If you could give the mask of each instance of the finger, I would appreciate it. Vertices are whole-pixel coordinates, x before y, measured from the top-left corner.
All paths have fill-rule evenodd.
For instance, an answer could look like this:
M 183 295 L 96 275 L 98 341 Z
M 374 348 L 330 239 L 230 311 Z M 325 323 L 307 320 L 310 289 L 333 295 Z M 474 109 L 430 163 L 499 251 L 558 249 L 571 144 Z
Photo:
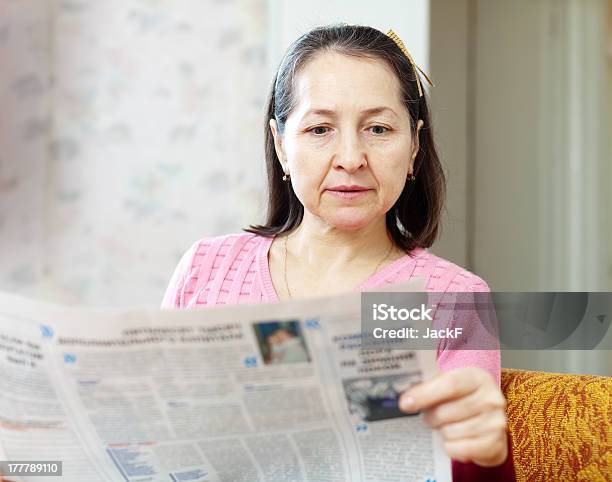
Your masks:
M 445 449 L 450 458 L 463 462 L 472 462 L 485 467 L 490 467 L 502 464 L 506 459 L 508 455 L 507 439 L 506 434 L 489 434 L 480 437 L 465 439 L 445 441 L 443 443 Z
M 493 415 L 489 414 L 481 414 L 462 421 L 452 423 L 448 423 L 438 428 L 444 440 L 451 441 L 473 438 L 495 433 L 501 434 L 505 434 L 507 429 L 507 420 L 504 412 L 500 412 Z
M 468 396 L 452 401 L 442 403 L 426 410 L 423 416 L 423 421 L 429 428 L 436 429 L 446 424 L 462 421 L 479 415 L 482 411 L 479 402 L 478 392 L 474 392 Z
M 423 418 L 424 423 L 431 428 L 438 428 L 446 424 L 462 421 L 483 414 L 500 413 L 505 414 L 506 403 L 505 399 L 499 390 L 479 390 L 459 399 L 439 404 L 425 411 Z
M 432 379 L 412 387 L 404 393 L 400 399 L 400 408 L 405 411 L 410 412 L 414 412 L 425 409 L 442 402 L 462 397 L 478 389 L 481 384 L 491 382 L 492 378 L 488 373 L 481 369 L 470 367 L 465 367 L 446 372 L 438 375 Z M 487 375 L 490 380 L 487 380 Z

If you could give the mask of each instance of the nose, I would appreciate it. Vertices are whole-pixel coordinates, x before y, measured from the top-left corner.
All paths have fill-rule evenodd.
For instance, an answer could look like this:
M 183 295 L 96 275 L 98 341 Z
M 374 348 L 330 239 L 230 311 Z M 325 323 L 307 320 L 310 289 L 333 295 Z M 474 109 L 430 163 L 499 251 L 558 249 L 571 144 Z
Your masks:
M 333 164 L 333 168 L 338 170 L 343 169 L 350 173 L 356 172 L 361 168 L 367 166 L 367 153 L 362 141 L 356 133 L 345 133 L 340 135 L 336 150 L 334 153 Z

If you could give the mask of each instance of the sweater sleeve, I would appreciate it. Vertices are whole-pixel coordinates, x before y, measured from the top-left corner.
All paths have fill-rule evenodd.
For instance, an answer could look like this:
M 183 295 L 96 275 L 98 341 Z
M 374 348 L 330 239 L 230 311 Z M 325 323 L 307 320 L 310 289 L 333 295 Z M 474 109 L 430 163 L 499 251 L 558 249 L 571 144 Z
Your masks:
M 500 465 L 495 467 L 482 467 L 472 463 L 464 463 L 452 460 L 452 478 L 453 482 L 486 482 L 490 481 L 501 482 L 512 482 L 516 481 L 516 473 L 513 461 L 513 454 L 510 433 L 507 434 L 508 446 L 508 455 L 506 461 Z
M 484 370 L 491 374 L 498 386 L 500 386 L 501 376 L 501 361 L 498 336 L 495 331 L 497 327 L 489 327 L 485 326 L 486 321 L 481 319 L 476 309 L 467 309 L 464 307 L 454 310 L 451 327 L 455 328 L 459 327 L 463 330 L 461 338 L 453 342 L 443 343 L 442 349 L 438 353 L 438 365 L 441 371 L 445 372 L 460 367 L 476 367 Z M 472 304 L 484 301 L 483 295 L 473 295 L 479 298 L 472 297 L 471 293 L 489 293 L 490 289 L 486 283 L 475 275 L 471 275 L 468 283 L 464 282 L 455 289 L 455 291 L 463 291 L 459 295 L 462 301 Z
M 470 328 L 469 333 L 468 349 L 453 349 L 452 345 L 438 353 L 438 363 L 441 371 L 446 371 L 461 367 L 469 366 L 481 368 L 491 374 L 500 387 L 501 369 L 499 342 L 498 337 L 491 337 L 491 333 L 478 318 L 478 313 L 474 310 L 456 310 L 459 317 L 459 325 L 464 328 Z M 513 459 L 511 437 L 507 432 L 508 456 L 504 463 L 496 467 L 482 467 L 472 463 L 463 463 L 452 459 L 452 476 L 454 482 L 473 482 L 494 480 L 498 482 L 506 482 L 515 481 L 516 477 Z M 490 287 L 481 279 L 472 274 L 468 283 L 461 283 L 460 290 L 469 293 L 490 293 Z M 470 302 L 476 301 L 468 295 Z M 480 349 L 480 345 L 488 349 Z M 466 277 L 465 271 L 462 276 Z
M 197 241 L 183 254 L 171 277 L 161 304 L 160 309 L 184 308 L 183 300 L 185 284 L 193 266 L 193 262 L 201 241 Z

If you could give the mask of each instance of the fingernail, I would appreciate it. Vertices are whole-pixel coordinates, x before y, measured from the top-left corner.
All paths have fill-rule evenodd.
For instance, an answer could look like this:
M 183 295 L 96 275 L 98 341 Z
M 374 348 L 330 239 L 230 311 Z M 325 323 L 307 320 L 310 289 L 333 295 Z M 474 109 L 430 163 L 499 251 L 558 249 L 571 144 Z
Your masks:
M 400 408 L 405 411 L 410 411 L 415 405 L 415 400 L 413 397 L 409 396 L 405 396 L 400 399 Z

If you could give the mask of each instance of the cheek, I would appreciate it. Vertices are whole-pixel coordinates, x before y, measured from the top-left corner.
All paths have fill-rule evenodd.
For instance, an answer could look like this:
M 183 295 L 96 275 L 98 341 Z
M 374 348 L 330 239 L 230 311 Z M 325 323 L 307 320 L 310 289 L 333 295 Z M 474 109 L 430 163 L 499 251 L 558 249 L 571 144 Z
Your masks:
M 291 153 L 289 165 L 294 189 L 301 201 L 303 197 L 311 198 L 319 193 L 320 188 L 327 174 L 328 166 L 322 160 L 322 156 L 320 151 L 316 152 L 306 149 L 297 149 Z
M 377 162 L 371 166 L 375 176 L 378 181 L 382 194 L 387 204 L 390 198 L 392 206 L 397 199 L 406 185 L 407 179 L 409 163 L 409 156 L 396 153 L 379 157 Z M 407 152 L 404 150 L 401 152 Z
M 381 203 L 385 212 L 392 208 L 400 196 L 405 186 L 406 182 L 407 169 L 401 170 L 397 169 L 396 173 L 383 181 L 383 187 L 380 193 Z

